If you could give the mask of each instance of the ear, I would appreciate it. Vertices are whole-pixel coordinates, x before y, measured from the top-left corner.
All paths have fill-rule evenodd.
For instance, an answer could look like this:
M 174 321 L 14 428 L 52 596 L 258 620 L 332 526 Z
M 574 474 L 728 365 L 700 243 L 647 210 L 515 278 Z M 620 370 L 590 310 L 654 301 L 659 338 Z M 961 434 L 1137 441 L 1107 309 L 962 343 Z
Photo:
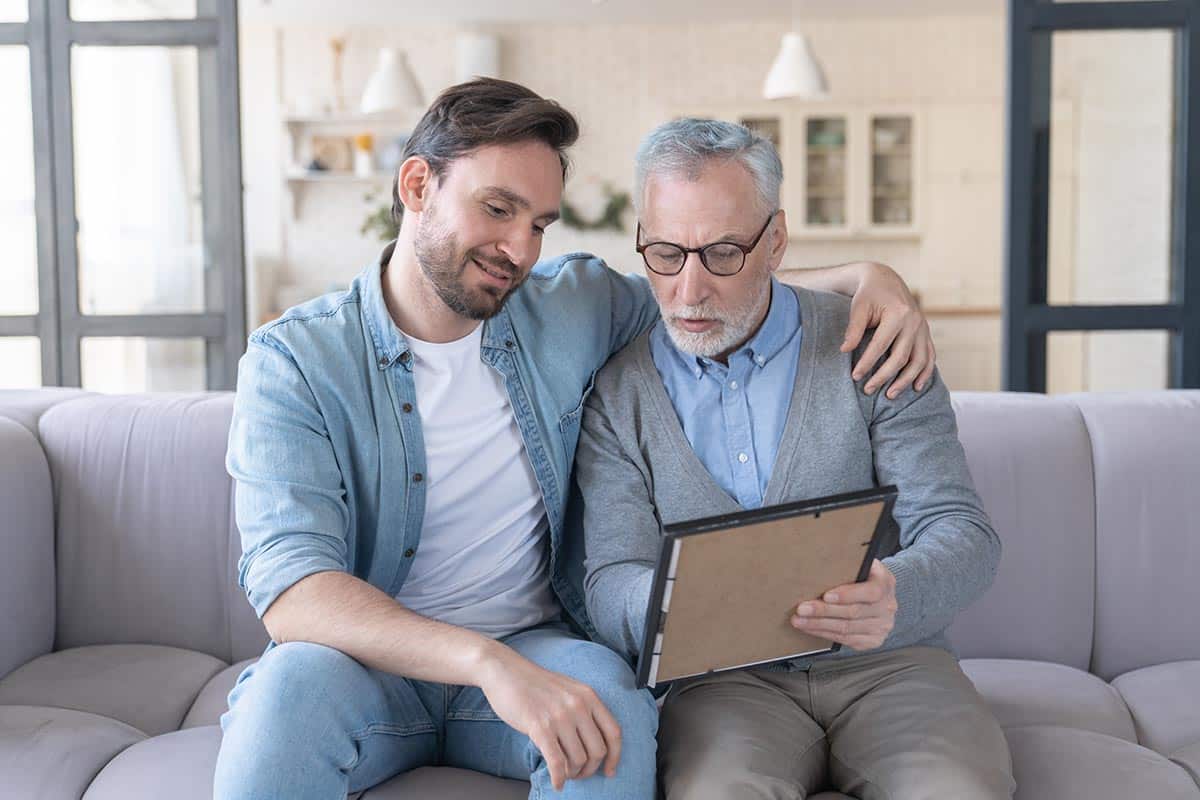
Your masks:
M 788 243 L 788 233 L 786 221 L 786 212 L 781 209 L 776 214 L 776 218 L 768 235 L 769 240 L 768 259 L 768 267 L 771 272 L 776 271 L 782 262 Z
M 411 156 L 399 166 L 397 190 L 401 201 L 407 211 L 421 212 L 428 201 L 428 193 L 435 182 L 435 177 L 433 171 L 427 161 L 418 156 Z

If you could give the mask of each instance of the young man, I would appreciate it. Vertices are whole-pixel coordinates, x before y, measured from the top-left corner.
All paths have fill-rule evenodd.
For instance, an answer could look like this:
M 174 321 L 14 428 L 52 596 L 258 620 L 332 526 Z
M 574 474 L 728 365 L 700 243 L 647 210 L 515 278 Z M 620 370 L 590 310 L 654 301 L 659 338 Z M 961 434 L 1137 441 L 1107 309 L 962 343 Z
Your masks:
M 943 634 L 954 616 L 991 585 L 1001 548 L 972 486 L 946 388 L 936 375 L 926 390 L 896 397 L 859 392 L 849 355 L 840 349 L 850 305 L 840 296 L 787 287 L 772 278 L 787 246 L 786 218 L 779 206 L 780 162 L 771 143 L 740 126 L 704 120 L 679 120 L 654 130 L 639 149 L 636 188 L 640 245 L 662 319 L 602 368 L 587 404 L 576 469 L 584 500 L 587 609 L 602 640 L 629 658 L 640 650 L 654 564 L 664 524 L 896 483 L 900 490 L 894 514 L 900 528 L 900 550 L 872 566 L 867 582 L 833 588 L 821 598 L 779 610 L 796 628 L 845 645 L 835 654 L 679 681 L 667 696 L 660 723 L 661 778 L 668 800 L 802 798 L 831 784 L 838 791 L 867 800 L 934 798 L 1008 799 L 1014 788 L 1007 745 L 998 724 L 950 652 Z
M 516 84 L 484 79 L 449 88 L 433 104 L 410 138 L 394 191 L 405 210 L 398 239 L 342 293 L 312 300 L 252 334 L 242 361 L 227 463 L 237 483 L 236 514 L 243 541 L 240 580 L 273 642 L 232 690 L 215 777 L 215 798 L 340 798 L 419 765 L 446 764 L 532 781 L 532 797 L 653 797 L 657 710 L 620 656 L 572 632 L 571 623 L 585 627 L 580 590 L 567 579 L 560 544 L 582 404 L 597 368 L 654 320 L 657 311 L 644 280 L 619 276 L 585 253 L 565 256 L 537 267 L 542 231 L 558 217 L 568 148 L 577 136 L 576 121 L 563 109 Z M 896 349 L 914 352 L 909 381 L 929 365 L 927 330 L 909 314 L 911 300 L 889 271 L 870 268 L 859 329 L 888 316 L 909 317 Z M 814 279 L 855 284 L 857 267 L 815 275 Z M 883 379 L 905 365 L 888 361 Z

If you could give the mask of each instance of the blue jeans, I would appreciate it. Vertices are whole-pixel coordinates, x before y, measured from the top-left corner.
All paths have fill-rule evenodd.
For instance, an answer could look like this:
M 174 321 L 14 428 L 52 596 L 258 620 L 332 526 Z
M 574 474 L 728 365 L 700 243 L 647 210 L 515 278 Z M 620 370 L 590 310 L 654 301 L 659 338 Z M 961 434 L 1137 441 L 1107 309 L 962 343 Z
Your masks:
M 655 798 L 657 707 L 648 691 L 635 688 L 635 677 L 627 664 L 607 647 L 574 637 L 563 624 L 555 624 L 522 631 L 503 641 L 531 662 L 589 685 L 617 720 L 622 732 L 622 751 L 615 777 L 607 778 L 600 769 L 588 779 L 567 781 L 562 792 L 554 791 L 544 759 L 528 737 L 499 720 L 480 689 L 413 680 L 368 668 L 336 649 L 299 641 L 276 646 L 243 672 L 229 697 L 230 709 L 221 717 L 223 739 L 215 770 L 214 800 L 338 800 L 408 770 L 427 765 L 446 765 L 532 782 L 530 798 Z

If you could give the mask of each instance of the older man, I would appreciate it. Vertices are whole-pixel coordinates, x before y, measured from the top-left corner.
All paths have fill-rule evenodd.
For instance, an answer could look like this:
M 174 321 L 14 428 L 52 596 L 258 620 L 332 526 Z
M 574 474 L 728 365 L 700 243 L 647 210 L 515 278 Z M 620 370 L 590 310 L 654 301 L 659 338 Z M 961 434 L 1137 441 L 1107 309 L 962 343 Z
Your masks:
M 794 627 L 845 645 L 836 654 L 680 681 L 667 697 L 660 724 L 660 778 L 668 798 L 801 798 L 827 785 L 860 798 L 1009 798 L 1014 788 L 1007 744 L 995 719 L 959 667 L 943 635 L 954 616 L 991 585 L 1001 547 L 970 481 L 946 387 L 935 374 L 925 391 L 892 397 L 857 390 L 851 355 L 840 350 L 849 304 L 839 296 L 785 286 L 772 277 L 787 248 L 786 218 L 779 203 L 781 164 L 771 144 L 738 125 L 688 118 L 661 126 L 643 142 L 637 164 L 638 241 L 662 317 L 599 372 L 585 411 L 576 473 L 585 502 L 586 605 L 603 642 L 631 658 L 640 648 L 653 568 L 663 526 L 672 522 L 895 483 L 901 547 L 895 554 L 873 563 L 867 582 L 833 588 L 820 599 L 790 609 Z

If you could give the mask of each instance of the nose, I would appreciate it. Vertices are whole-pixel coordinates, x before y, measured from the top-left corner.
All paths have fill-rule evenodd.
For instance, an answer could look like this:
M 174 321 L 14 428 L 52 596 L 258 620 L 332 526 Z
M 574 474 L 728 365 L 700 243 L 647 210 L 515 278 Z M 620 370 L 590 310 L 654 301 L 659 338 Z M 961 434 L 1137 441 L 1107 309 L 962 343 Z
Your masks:
M 522 270 L 529 268 L 536 262 L 540 254 L 541 238 L 535 235 L 532 229 L 527 225 L 511 227 L 503 241 L 498 244 L 499 251 Z
M 709 273 L 703 264 L 698 253 L 692 252 L 687 254 L 683 267 L 677 277 L 676 291 L 679 301 L 686 305 L 696 305 L 707 299 L 710 294 Z

